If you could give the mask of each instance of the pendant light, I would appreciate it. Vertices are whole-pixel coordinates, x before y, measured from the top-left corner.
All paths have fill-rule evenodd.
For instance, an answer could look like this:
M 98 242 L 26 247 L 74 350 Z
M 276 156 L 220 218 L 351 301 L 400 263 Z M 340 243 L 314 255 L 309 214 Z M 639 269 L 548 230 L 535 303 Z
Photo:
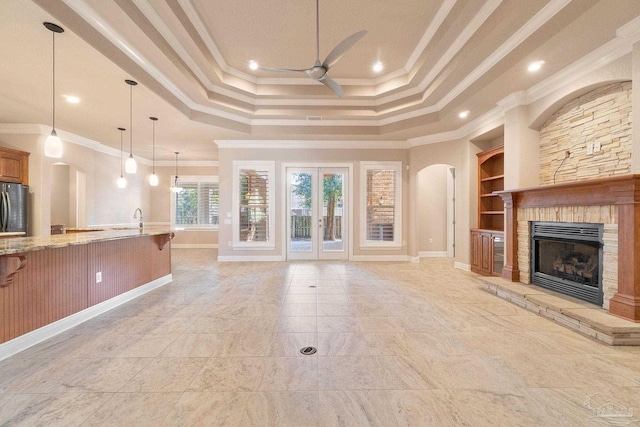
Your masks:
M 132 92 L 133 86 L 139 84 L 135 81 L 126 79 L 125 81 L 130 87 L 130 129 L 129 127 L 130 135 L 130 154 L 126 161 L 125 166 L 125 172 L 129 174 L 135 174 L 137 170 L 137 163 L 133 157 L 132 150 L 132 140 L 133 136 L 132 125 Z
M 183 189 L 183 188 L 179 186 L 178 167 L 178 158 L 179 152 L 175 152 L 176 156 L 176 173 L 175 177 L 174 184 L 171 188 L 171 191 L 175 193 L 180 193 Z
M 149 117 L 150 120 L 152 120 L 152 173 L 150 176 L 149 181 L 151 186 L 158 186 L 159 181 L 158 177 L 155 173 L 155 122 L 159 119 L 155 117 Z
M 118 129 L 120 132 L 121 151 L 120 152 L 120 170 L 121 174 L 119 179 L 117 181 L 117 186 L 122 189 L 126 188 L 127 183 L 125 178 L 123 177 L 122 170 L 122 164 L 123 142 L 123 132 L 127 129 L 119 127 Z
M 55 24 L 48 22 L 44 22 L 43 25 L 52 32 L 53 39 L 52 46 L 52 75 L 53 99 L 52 122 L 52 131 L 45 141 L 44 148 L 44 153 L 46 157 L 57 158 L 61 158 L 63 153 L 63 148 L 62 143 L 55 130 L 55 107 L 56 103 L 55 94 L 55 34 L 64 32 L 63 28 Z

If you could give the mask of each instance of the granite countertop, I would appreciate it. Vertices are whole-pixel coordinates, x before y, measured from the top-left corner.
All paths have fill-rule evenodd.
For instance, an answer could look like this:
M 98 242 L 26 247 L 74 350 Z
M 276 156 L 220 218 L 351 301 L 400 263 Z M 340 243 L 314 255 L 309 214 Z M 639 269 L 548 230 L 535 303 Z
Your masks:
M 158 235 L 174 233 L 176 230 L 172 227 L 155 225 L 153 226 L 146 226 L 141 230 L 136 227 L 126 227 L 107 229 L 92 228 L 82 230 L 85 232 L 35 237 L 18 237 L 6 239 L 0 239 L 0 255 L 7 255 L 54 248 L 58 248 L 75 245 L 80 245 L 103 241 L 137 237 Z
M 26 233 L 24 232 L 0 232 L 0 238 L 14 237 L 18 237 L 25 236 Z

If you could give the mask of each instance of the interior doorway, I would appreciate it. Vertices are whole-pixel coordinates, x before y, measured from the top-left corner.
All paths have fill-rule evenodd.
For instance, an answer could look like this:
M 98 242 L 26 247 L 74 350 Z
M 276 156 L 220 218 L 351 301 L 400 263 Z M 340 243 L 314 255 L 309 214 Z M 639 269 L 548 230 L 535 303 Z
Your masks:
M 456 172 L 453 166 L 445 164 L 435 164 L 420 170 L 417 175 L 417 200 L 416 205 L 417 217 L 422 219 L 417 221 L 416 236 L 418 244 L 418 253 L 420 257 L 455 257 L 456 223 Z
M 345 167 L 286 167 L 286 213 L 287 219 L 286 232 L 287 260 L 337 260 L 348 259 L 349 255 L 348 185 L 349 175 L 349 169 Z
M 66 228 L 71 227 L 86 227 L 87 220 L 86 215 L 86 174 L 74 166 L 62 163 L 55 163 L 51 165 L 50 186 L 50 194 L 56 197 L 51 197 L 50 216 L 50 221 L 51 225 L 60 225 Z

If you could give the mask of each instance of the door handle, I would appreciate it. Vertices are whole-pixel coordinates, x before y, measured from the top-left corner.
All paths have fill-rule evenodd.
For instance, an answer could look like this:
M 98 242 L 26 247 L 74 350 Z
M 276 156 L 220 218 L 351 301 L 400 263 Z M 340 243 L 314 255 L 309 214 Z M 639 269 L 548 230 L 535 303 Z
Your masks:
M 9 204 L 9 200 L 8 193 L 6 192 L 2 192 L 2 231 L 8 231 L 9 211 L 10 207 Z

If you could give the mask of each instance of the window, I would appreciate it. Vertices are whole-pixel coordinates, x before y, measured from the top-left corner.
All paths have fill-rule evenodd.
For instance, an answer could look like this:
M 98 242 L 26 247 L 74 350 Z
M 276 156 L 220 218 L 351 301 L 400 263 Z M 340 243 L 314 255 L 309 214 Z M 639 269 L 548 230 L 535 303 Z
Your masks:
M 402 233 L 401 229 L 402 213 L 402 162 L 361 162 L 361 193 L 362 197 L 361 242 L 361 247 L 384 248 L 402 248 Z
M 236 220 L 233 231 L 234 247 L 246 249 L 271 249 L 275 248 L 274 221 L 272 216 L 273 202 L 273 178 L 275 166 L 273 162 L 261 162 L 239 161 L 234 163 L 234 196 L 233 215 Z
M 211 227 L 217 228 L 219 221 L 219 199 L 218 178 L 215 176 L 181 176 L 178 181 L 183 189 L 180 193 L 172 193 L 173 197 L 172 202 L 172 223 L 178 226 L 185 226 L 189 228 Z

